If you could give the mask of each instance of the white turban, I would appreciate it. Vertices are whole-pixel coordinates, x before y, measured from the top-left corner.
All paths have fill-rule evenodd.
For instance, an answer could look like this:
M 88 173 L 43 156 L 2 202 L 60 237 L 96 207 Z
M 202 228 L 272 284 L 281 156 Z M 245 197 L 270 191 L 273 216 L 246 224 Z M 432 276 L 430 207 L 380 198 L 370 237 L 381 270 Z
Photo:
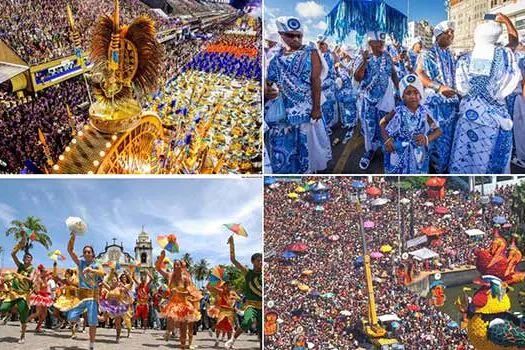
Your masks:
M 421 43 L 419 44 L 423 45 L 423 41 L 421 37 L 417 36 L 418 37 L 414 37 L 409 44 L 409 49 L 412 49 L 417 43 Z
M 277 25 L 278 32 L 285 32 L 298 31 L 303 32 L 302 24 L 301 23 L 299 19 L 295 17 L 291 17 L 281 16 L 283 17 L 278 17 L 276 20 L 276 27 Z
M 493 21 L 489 21 L 478 25 L 475 30 L 474 35 L 474 46 L 471 57 L 471 61 L 469 67 L 469 72 L 474 74 L 488 76 L 490 73 L 492 62 L 494 58 L 495 46 L 502 32 L 502 28 L 500 24 Z
M 367 41 L 374 41 L 372 40 L 379 41 L 383 41 L 383 43 L 386 39 L 386 33 L 385 33 L 381 31 L 369 31 L 366 36 L 367 36 Z
M 477 26 L 474 33 L 474 41 L 475 45 L 485 45 L 489 44 L 493 45 L 496 44 L 502 32 L 502 28 L 500 24 L 493 21 L 482 23 Z
M 349 45 L 343 44 L 340 48 L 341 51 L 350 56 L 354 55 L 353 54 L 353 51 Z
M 438 37 L 449 29 L 451 29 L 455 30 L 455 22 L 451 21 L 442 21 L 435 27 L 433 32 L 434 38 L 437 38 Z
M 399 84 L 400 96 L 403 97 L 404 92 L 407 87 L 411 86 L 417 89 L 422 99 L 424 96 L 424 88 L 422 83 L 418 76 L 414 74 L 410 74 L 408 75 L 407 75 L 401 80 Z

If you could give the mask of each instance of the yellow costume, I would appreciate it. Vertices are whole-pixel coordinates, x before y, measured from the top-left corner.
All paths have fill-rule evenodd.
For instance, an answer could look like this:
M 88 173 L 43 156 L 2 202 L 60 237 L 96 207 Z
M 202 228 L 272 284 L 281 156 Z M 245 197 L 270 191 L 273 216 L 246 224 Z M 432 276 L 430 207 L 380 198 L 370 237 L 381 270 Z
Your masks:
M 62 312 L 66 312 L 73 308 L 80 303 L 80 299 L 78 297 L 78 278 L 75 276 L 68 278 L 67 280 L 70 284 L 64 286 L 61 291 L 61 295 L 56 299 L 54 306 L 56 308 Z

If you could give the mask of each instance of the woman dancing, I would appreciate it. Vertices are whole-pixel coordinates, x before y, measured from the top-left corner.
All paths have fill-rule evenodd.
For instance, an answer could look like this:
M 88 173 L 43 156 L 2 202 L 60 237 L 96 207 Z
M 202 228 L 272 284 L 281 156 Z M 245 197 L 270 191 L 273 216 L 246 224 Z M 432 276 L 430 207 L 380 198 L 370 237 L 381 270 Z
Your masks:
M 60 288 L 60 294 L 57 298 L 54 305 L 55 310 L 66 313 L 71 309 L 75 307 L 80 301 L 77 296 L 78 286 L 78 278 L 76 274 L 76 270 L 72 269 L 66 269 L 65 274 L 63 279 L 62 279 L 55 275 L 55 281 L 59 284 Z M 71 338 L 74 339 L 76 338 L 76 323 L 72 325 L 71 329 L 72 331 Z M 66 324 L 64 320 L 64 324 L 59 327 L 61 328 Z
M 194 305 L 189 299 L 191 296 L 188 288 L 192 283 L 183 272 L 180 261 L 175 261 L 173 272 L 170 274 L 162 269 L 162 263 L 165 257 L 165 252 L 163 249 L 156 263 L 156 270 L 165 278 L 169 281 L 168 287 L 170 292 L 170 297 L 168 303 L 161 311 L 168 319 L 167 335 L 171 332 L 176 323 L 180 331 L 180 349 L 188 349 L 186 345 L 187 334 L 190 339 L 190 345 L 193 337 L 192 325 L 195 320 L 196 311 Z M 165 340 L 170 339 L 167 336 Z M 189 335 L 187 330 L 190 330 Z
M 48 311 L 48 308 L 54 304 L 54 300 L 51 298 L 50 294 L 47 289 L 47 283 L 50 276 L 49 276 L 48 272 L 42 264 L 40 264 L 37 269 L 34 275 L 33 279 L 33 283 L 34 291 L 30 298 L 30 306 L 35 306 L 36 308 L 35 312 L 28 317 L 28 322 L 29 322 L 36 318 L 38 319 L 37 324 L 35 331 L 37 333 L 42 333 L 42 324 L 46 319 Z
M 109 284 L 103 280 L 102 284 L 104 287 L 103 294 L 106 296 L 100 300 L 99 305 L 100 310 L 106 313 L 115 322 L 116 334 L 116 343 L 120 343 L 121 328 L 123 317 L 128 312 L 128 305 L 126 302 L 128 299 L 128 291 L 124 285 L 119 282 L 119 280 L 115 274 L 111 275 L 111 281 Z
M 234 307 L 235 301 L 241 299 L 235 292 L 230 289 L 230 282 L 224 282 L 221 287 L 208 285 L 208 289 L 216 293 L 215 304 L 213 308 L 212 314 L 216 315 L 216 323 L 215 330 L 216 334 L 215 347 L 218 347 L 219 343 L 219 338 L 227 335 L 227 339 L 231 339 L 235 322 L 235 311 Z
M 134 300 L 132 294 L 133 286 L 133 282 L 128 272 L 124 271 L 119 277 L 120 282 L 127 290 L 125 303 L 128 305 L 127 311 L 123 318 L 124 325 L 127 330 L 127 338 L 131 338 L 132 321 L 133 315 L 133 304 Z

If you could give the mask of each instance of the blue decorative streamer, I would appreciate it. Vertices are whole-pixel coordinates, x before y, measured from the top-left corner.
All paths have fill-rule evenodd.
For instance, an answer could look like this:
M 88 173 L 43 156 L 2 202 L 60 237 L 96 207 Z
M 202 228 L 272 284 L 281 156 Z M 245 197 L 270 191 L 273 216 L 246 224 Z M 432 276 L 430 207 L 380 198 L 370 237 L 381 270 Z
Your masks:
M 407 16 L 398 10 L 388 5 L 382 0 L 341 0 L 330 12 L 326 17 L 327 27 L 325 32 L 325 36 L 331 36 L 335 37 L 336 42 L 343 42 L 351 32 L 356 32 L 356 38 L 358 43 L 360 43 L 368 31 L 382 31 L 388 33 L 394 37 L 398 42 L 402 42 L 407 35 L 408 29 Z

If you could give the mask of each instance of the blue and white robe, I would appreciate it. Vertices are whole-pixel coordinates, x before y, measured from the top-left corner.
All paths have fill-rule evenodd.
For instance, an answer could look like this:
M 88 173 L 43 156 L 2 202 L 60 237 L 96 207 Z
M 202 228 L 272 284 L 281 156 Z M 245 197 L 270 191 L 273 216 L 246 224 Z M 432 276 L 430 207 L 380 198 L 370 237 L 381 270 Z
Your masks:
M 431 164 L 435 169 L 438 174 L 446 173 L 449 165 L 450 154 L 458 116 L 459 98 L 457 95 L 450 98 L 447 98 L 442 94 L 431 89 L 425 89 L 425 99 L 424 104 L 429 110 L 431 114 L 438 122 L 443 133 L 437 140 L 430 145 L 429 149 L 431 160 Z M 447 49 L 441 49 L 437 43 L 429 50 L 421 53 L 418 64 L 422 65 L 425 73 L 431 80 L 454 89 L 456 88 L 455 76 L 456 66 L 451 52 Z
M 410 49 L 409 51 L 408 49 L 408 55 L 411 67 L 415 73 L 417 66 L 419 54 Z
M 515 154 L 517 159 L 524 163 L 525 163 L 525 142 L 517 142 L 521 140 L 525 134 L 525 100 L 522 94 L 522 83 L 520 82 L 514 91 L 506 99 L 508 111 L 513 121 L 513 130 Z M 522 75 L 522 79 L 525 78 L 525 54 L 516 50 L 515 56 Z
M 427 117 L 430 117 L 434 124 L 439 124 L 432 117 L 428 109 L 421 104 L 414 114 L 403 104 L 395 108 L 395 114 L 389 123 L 386 128 L 387 134 L 394 140 L 395 150 L 391 153 L 384 151 L 384 161 L 385 173 L 390 174 L 427 174 L 429 171 L 429 155 L 427 146 L 418 146 L 414 138 L 418 134 L 427 135 L 431 133 L 432 129 Z
M 472 73 L 471 64 L 471 54 L 466 54 L 459 59 L 456 75 L 457 88 L 463 97 L 460 106 L 460 116 L 457 126 L 452 151 L 450 169 L 450 173 L 483 174 L 494 174 L 509 173 L 512 148 L 512 122 L 505 103 L 505 97 L 511 94 L 521 79 L 521 75 L 514 54 L 510 49 L 502 47 L 494 47 L 494 56 L 491 62 L 487 62 L 487 75 Z
M 322 82 L 322 92 L 326 100 L 325 101 L 322 106 L 323 119 L 327 128 L 330 128 L 337 123 L 336 112 L 336 93 L 335 78 L 336 80 L 335 63 L 333 53 L 329 50 L 323 53 L 323 57 L 328 67 L 328 71 L 326 77 Z
M 357 91 L 352 84 L 353 80 L 353 60 L 347 61 L 342 60 L 337 70 L 337 76 L 342 80 L 342 87 L 336 89 L 336 95 L 340 110 L 341 123 L 343 128 L 348 129 L 353 129 L 357 123 L 357 108 L 356 104 L 357 100 Z
M 365 152 L 374 151 L 381 147 L 382 143 L 381 131 L 379 125 L 380 119 L 394 108 L 393 103 L 384 103 L 388 98 L 393 102 L 393 89 L 391 89 L 391 74 L 393 63 L 391 57 L 385 51 L 378 57 L 371 55 L 369 56 L 364 78 L 359 84 L 357 105 L 358 115 L 360 119 L 365 146 Z M 363 55 L 358 55 L 354 66 L 356 70 L 360 67 L 363 62 Z
M 312 103 L 311 78 L 312 65 L 311 56 L 313 50 L 317 50 L 314 45 L 304 45 L 302 48 L 288 55 L 284 55 L 284 49 L 279 50 L 273 57 L 268 66 L 267 81 L 277 84 L 286 112 L 286 118 L 277 125 L 268 125 L 269 129 L 266 134 L 266 145 L 270 160 L 273 173 L 284 174 L 309 173 L 325 169 L 331 157 L 331 146 L 323 121 L 311 122 Z
M 409 74 L 408 70 L 407 70 L 405 65 L 405 61 L 401 60 L 401 56 L 400 56 L 402 48 L 398 49 L 392 44 L 388 44 L 390 45 L 387 45 L 387 51 L 390 55 L 393 61 L 394 68 L 398 77 L 399 81 L 406 75 Z

